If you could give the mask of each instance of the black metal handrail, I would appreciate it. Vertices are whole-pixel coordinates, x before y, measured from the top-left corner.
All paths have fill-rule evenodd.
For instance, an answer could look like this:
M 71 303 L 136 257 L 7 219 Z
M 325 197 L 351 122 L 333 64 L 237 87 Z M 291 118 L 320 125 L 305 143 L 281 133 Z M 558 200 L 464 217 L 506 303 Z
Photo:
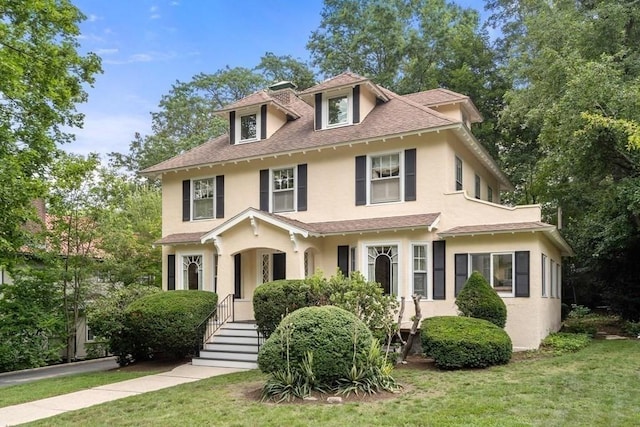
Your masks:
M 204 345 L 217 331 L 223 325 L 230 320 L 234 322 L 234 294 L 228 294 L 222 301 L 218 303 L 215 309 L 197 326 L 197 330 L 202 332 L 203 338 L 196 352 L 197 355 Z

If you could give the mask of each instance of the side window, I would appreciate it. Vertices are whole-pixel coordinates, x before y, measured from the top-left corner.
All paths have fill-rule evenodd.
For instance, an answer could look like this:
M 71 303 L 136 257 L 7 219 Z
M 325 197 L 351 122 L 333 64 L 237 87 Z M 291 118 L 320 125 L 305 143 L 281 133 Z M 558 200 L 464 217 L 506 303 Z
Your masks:
M 475 198 L 477 199 L 481 199 L 481 180 L 480 176 L 476 174 L 475 177 Z
M 458 157 L 456 155 L 455 160 L 455 183 L 456 191 L 459 191 L 463 189 L 463 169 L 462 160 Z
M 295 168 L 285 168 L 272 170 L 272 212 L 287 212 L 295 210 Z
M 400 154 L 397 153 L 383 155 L 370 157 L 370 203 L 374 204 L 376 203 L 395 202 L 401 200 L 400 181 L 401 172 L 400 169 Z
M 419 294 L 424 298 L 428 298 L 427 269 L 427 245 L 417 245 L 413 245 L 413 293 Z
M 215 178 L 207 178 L 205 179 L 193 180 L 192 183 L 193 192 L 192 197 L 192 219 L 201 219 L 214 218 L 215 188 Z

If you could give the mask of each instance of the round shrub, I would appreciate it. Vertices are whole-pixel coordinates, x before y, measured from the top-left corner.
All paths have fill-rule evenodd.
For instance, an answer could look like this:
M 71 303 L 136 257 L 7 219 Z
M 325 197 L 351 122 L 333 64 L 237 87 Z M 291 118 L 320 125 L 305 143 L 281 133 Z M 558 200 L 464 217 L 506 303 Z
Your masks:
M 465 317 L 449 316 L 426 318 L 421 324 L 421 334 L 424 353 L 428 356 L 434 358 L 436 366 L 442 369 L 478 368 L 507 363 L 511 359 L 512 347 L 511 339 L 505 331 L 492 323 L 485 320 Z
M 354 363 L 354 354 L 357 361 L 370 349 L 373 339 L 372 334 L 364 323 L 353 314 L 334 306 L 323 306 L 302 308 L 286 316 L 261 348 L 258 357 L 258 364 L 261 371 L 271 374 L 288 369 L 303 376 L 302 365 L 309 351 L 312 355 L 312 367 L 317 383 L 330 385 L 347 376 Z
M 309 305 L 310 291 L 310 287 L 302 280 L 279 280 L 277 281 L 265 283 L 255 289 L 253 299 L 254 316 L 259 330 L 265 337 L 269 337 L 276 328 L 282 319 L 288 314 L 298 309 Z
M 471 275 L 458 295 L 456 299 L 456 304 L 462 316 L 486 320 L 503 329 L 506 323 L 507 311 L 505 303 L 487 281 L 479 272 L 475 271 Z
M 157 293 L 143 297 L 130 304 L 126 310 L 126 323 L 128 331 L 135 339 L 141 349 L 148 349 L 150 353 L 163 352 L 179 359 L 189 354 L 198 346 L 202 339 L 204 331 L 197 326 L 216 308 L 218 296 L 214 293 L 206 291 L 184 290 Z

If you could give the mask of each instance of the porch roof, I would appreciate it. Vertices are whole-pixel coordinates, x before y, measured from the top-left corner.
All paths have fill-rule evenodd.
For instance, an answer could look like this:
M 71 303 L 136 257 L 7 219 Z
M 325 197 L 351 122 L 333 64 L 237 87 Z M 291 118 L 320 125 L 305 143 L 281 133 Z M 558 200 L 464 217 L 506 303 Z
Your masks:
M 542 232 L 560 249 L 563 256 L 573 256 L 574 252 L 570 246 L 564 239 L 559 232 L 556 226 L 546 223 L 537 221 L 531 222 L 505 223 L 462 226 L 455 227 L 438 233 L 439 236 L 444 238 L 449 237 L 501 234 L 507 234 L 533 232 Z
M 310 223 L 308 226 L 317 233 L 324 236 L 329 235 L 371 232 L 372 231 L 384 231 L 405 229 L 428 228 L 435 228 L 441 213 L 429 213 L 427 214 L 420 214 L 400 216 L 371 218 L 348 220 Z
M 200 232 L 193 233 L 181 233 L 171 234 L 164 237 L 154 242 L 155 245 L 174 245 L 179 244 L 200 243 L 201 237 L 204 233 Z

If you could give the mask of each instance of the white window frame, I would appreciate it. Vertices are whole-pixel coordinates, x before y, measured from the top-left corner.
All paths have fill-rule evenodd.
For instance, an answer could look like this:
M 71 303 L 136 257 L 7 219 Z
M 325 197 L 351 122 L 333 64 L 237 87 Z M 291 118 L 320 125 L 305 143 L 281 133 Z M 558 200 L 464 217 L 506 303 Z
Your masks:
M 555 298 L 557 297 L 556 292 L 556 281 L 557 279 L 556 275 L 555 262 L 552 258 L 550 261 L 550 296 L 551 298 Z
M 404 271 L 403 266 L 404 254 L 401 242 L 397 241 L 374 241 L 370 242 L 364 242 L 360 247 L 362 248 L 360 258 L 360 264 L 363 267 L 361 272 L 368 281 L 374 281 L 376 278 L 369 278 L 369 248 L 373 247 L 388 246 L 396 246 L 398 260 L 397 265 L 398 270 L 397 273 L 397 278 L 396 288 L 397 292 L 396 296 L 398 301 L 403 294 L 403 290 L 401 285 L 402 281 L 401 273 Z M 393 271 L 392 273 L 392 280 L 393 278 Z
M 204 176 L 202 177 L 196 177 L 191 179 L 190 186 L 190 217 L 191 221 L 198 221 L 216 219 L 216 215 L 217 181 L 217 176 Z M 195 218 L 195 210 L 194 206 L 195 200 L 195 182 L 198 181 L 207 180 L 210 179 L 213 181 L 213 196 L 212 201 L 213 209 L 213 213 L 211 217 Z
M 541 296 L 544 298 L 548 298 L 548 294 L 547 285 L 548 287 L 547 272 L 548 268 L 547 266 L 548 262 L 548 258 L 545 254 L 541 254 Z
M 455 158 L 454 169 L 455 175 L 455 189 L 456 191 L 460 191 L 464 190 L 463 181 L 463 167 L 464 169 L 463 163 L 461 158 L 456 155 Z
M 474 194 L 475 198 L 479 200 L 481 199 L 481 177 L 477 174 L 475 174 L 475 180 L 474 185 L 475 183 Z
M 490 286 L 495 289 L 493 280 L 495 276 L 494 273 L 494 268 L 493 257 L 497 255 L 511 255 L 511 287 L 512 291 L 510 292 L 496 291 L 499 296 L 504 297 L 515 297 L 515 252 L 505 251 L 500 252 L 477 252 L 468 254 L 468 276 L 469 278 L 473 271 L 472 264 L 472 257 L 475 255 L 489 255 L 490 259 L 490 272 L 489 270 L 490 278 L 488 281 Z
M 562 265 L 560 262 L 556 262 L 556 271 L 557 269 L 556 276 L 556 297 L 560 299 L 562 298 Z
M 398 151 L 390 151 L 368 154 L 367 157 L 367 168 L 366 174 L 367 182 L 366 180 L 367 204 L 373 206 L 400 203 L 404 202 L 404 181 L 405 169 L 404 150 Z M 398 155 L 399 169 L 399 174 L 398 178 L 399 182 L 399 199 L 396 201 L 374 202 L 372 200 L 371 188 L 372 186 L 372 158 L 379 157 L 388 156 L 391 155 Z
M 351 273 L 358 270 L 357 255 L 357 247 L 355 246 L 351 246 L 350 249 L 350 258 L 349 263 L 350 261 L 349 269 L 349 273 Z
M 202 276 L 197 290 L 204 290 L 205 288 L 206 269 L 205 266 L 205 257 L 203 252 L 190 251 L 188 252 L 176 252 L 176 262 L 178 263 L 177 267 L 176 275 L 177 276 L 176 290 L 189 290 L 188 285 L 184 280 L 184 268 L 185 258 L 199 256 L 201 260 L 202 264 L 201 272 Z
M 260 110 L 248 110 L 243 112 L 236 111 L 235 125 L 235 134 L 236 144 L 239 144 L 255 142 L 260 140 L 261 124 L 262 119 Z M 242 117 L 250 116 L 255 114 L 256 118 L 256 136 L 253 138 L 242 139 L 241 130 L 241 121 Z
M 297 165 L 287 165 L 289 166 L 276 167 L 269 169 L 269 212 L 274 213 L 284 213 L 297 212 L 298 192 L 297 194 L 298 184 L 298 174 Z M 274 209 L 274 198 L 275 192 L 279 192 L 283 190 L 275 190 L 274 187 L 274 172 L 277 171 L 283 170 L 286 169 L 293 169 L 293 176 L 294 180 L 293 185 L 293 209 L 291 210 L 280 211 L 276 212 Z M 285 190 L 283 191 L 292 191 L 290 190 Z
M 432 270 L 431 265 L 431 259 L 430 246 L 429 242 L 411 242 L 411 295 L 415 294 L 415 272 L 424 273 L 426 278 L 425 283 L 426 288 L 425 291 L 426 295 L 422 295 L 421 299 L 432 300 L 432 291 L 431 280 L 429 272 Z M 424 247 L 425 253 L 425 270 L 415 270 L 415 248 L 420 246 Z
M 262 251 L 257 251 L 257 255 L 256 259 L 257 263 L 256 271 L 257 273 L 256 282 L 258 286 L 265 283 L 271 282 L 273 279 L 273 253 L 269 251 L 264 251 L 260 250 Z M 266 260 L 268 264 L 266 267 L 266 272 L 268 276 L 265 282 L 264 270 L 265 266 L 263 261 Z
M 488 201 L 493 203 L 493 189 L 491 186 L 487 185 L 487 199 Z
M 329 94 L 329 93 L 323 94 L 322 105 L 322 129 L 330 129 L 344 126 L 353 125 L 353 95 L 351 90 L 346 91 L 341 91 Z M 329 124 L 329 101 L 336 98 L 340 98 L 342 97 L 346 97 L 347 103 L 347 118 L 346 122 L 341 123 Z

